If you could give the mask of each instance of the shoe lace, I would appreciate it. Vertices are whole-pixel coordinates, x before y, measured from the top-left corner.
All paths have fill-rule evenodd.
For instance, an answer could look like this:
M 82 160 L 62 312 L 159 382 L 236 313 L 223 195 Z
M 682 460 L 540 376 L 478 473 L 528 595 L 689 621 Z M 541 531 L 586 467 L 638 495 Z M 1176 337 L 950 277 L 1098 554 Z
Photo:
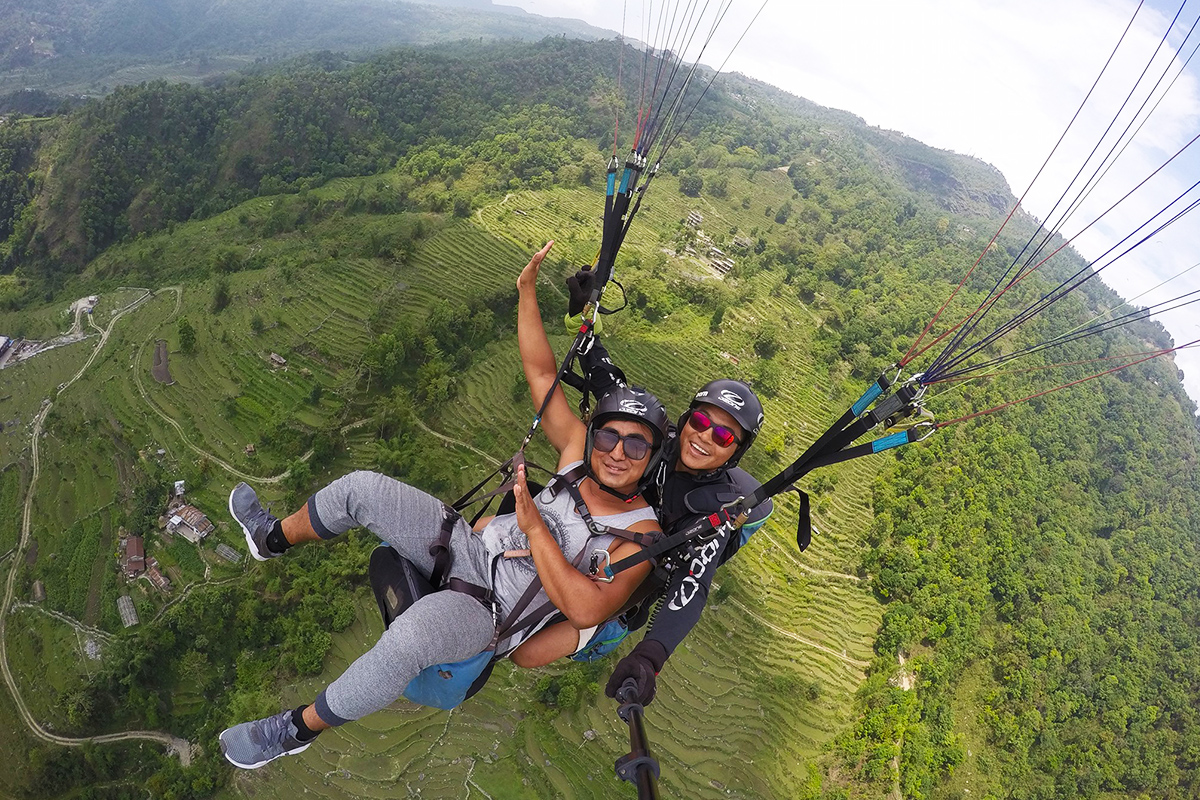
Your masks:
M 249 512 L 247 522 L 251 523 L 251 527 L 264 526 L 269 530 L 273 517 L 270 512 L 270 506 L 264 507 L 261 502 L 256 502 Z
M 285 711 L 278 714 L 261 720 L 252 728 L 251 737 L 256 743 L 265 750 L 272 747 L 282 750 L 285 740 L 288 736 L 288 726 L 290 722 L 290 711 Z

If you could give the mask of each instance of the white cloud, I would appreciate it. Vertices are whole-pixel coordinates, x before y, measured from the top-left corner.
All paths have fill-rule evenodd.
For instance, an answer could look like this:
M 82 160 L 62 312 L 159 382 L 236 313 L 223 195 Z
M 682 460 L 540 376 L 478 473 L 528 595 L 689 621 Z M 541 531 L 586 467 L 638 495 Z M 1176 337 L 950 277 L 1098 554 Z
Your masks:
M 727 66 L 821 104 L 850 111 L 873 125 L 896 130 L 931 145 L 973 155 L 999 167 L 1018 196 L 1033 178 L 1103 66 L 1134 11 L 1136 0 L 905 0 L 865 0 L 837 3 L 771 1 Z M 1028 210 L 1044 218 L 1128 92 L 1179 6 L 1153 0 L 1143 7 L 1091 102 L 1024 203 Z M 1200 131 L 1200 59 L 1199 55 L 1063 232 L 1072 236 Z M 1190 220 L 1157 237 L 1103 273 L 1104 280 L 1126 296 L 1133 296 L 1200 261 L 1199 210 Z M 1181 160 L 1076 242 L 1084 256 L 1095 258 L 1200 177 L 1199 152 Z M 626 35 L 637 36 L 643 1 L 617 3 L 586 0 L 504 0 L 538 14 L 575 17 L 618 31 L 624 10 Z M 737 0 L 704 62 L 717 66 L 760 4 L 756 0 Z M 1180 344 L 1200 337 L 1200 315 L 1190 308 L 1161 319 Z M 1197 11 L 1186 9 L 1159 59 L 1151 66 L 1151 85 L 1180 44 Z M 1177 355 L 1190 395 L 1200 400 L 1200 350 Z M 1200 269 L 1138 301 L 1145 305 L 1200 287 Z M 1136 96 L 1125 114 L 1132 115 L 1145 94 Z M 1194 47 L 1195 38 L 1182 49 L 1176 64 Z M 1128 117 L 1123 117 L 1111 136 L 1118 135 Z

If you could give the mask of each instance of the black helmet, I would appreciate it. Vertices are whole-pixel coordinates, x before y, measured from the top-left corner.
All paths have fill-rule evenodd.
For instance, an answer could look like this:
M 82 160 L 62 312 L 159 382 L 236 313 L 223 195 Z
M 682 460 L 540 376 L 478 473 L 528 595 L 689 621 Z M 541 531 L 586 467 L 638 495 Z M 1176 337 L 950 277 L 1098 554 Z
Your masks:
M 628 502 L 638 496 L 653 479 L 663 456 L 663 446 L 668 430 L 668 415 L 662 403 L 653 395 L 641 388 L 621 385 L 616 385 L 603 394 L 597 402 L 587 429 L 584 462 L 589 474 L 602 489 Z M 637 490 L 629 494 L 620 493 L 603 484 L 591 472 L 591 456 L 593 451 L 594 431 L 608 421 L 615 419 L 626 419 L 647 425 L 652 432 L 651 454 L 637 485 Z
M 698 391 L 689 407 L 689 412 L 701 404 L 708 404 L 722 409 L 731 415 L 743 429 L 744 435 L 736 450 L 726 462 L 722 469 L 735 466 L 754 441 L 761 429 L 764 419 L 763 406 L 750 386 L 740 381 L 731 379 L 718 379 L 708 383 Z M 679 424 L 681 428 L 686 421 L 686 417 Z

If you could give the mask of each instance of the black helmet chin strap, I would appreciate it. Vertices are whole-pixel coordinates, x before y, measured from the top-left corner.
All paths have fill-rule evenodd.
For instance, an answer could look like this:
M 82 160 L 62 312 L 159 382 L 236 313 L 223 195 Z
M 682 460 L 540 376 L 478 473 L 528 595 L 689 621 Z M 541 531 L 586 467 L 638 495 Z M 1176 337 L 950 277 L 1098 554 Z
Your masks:
M 641 487 L 639 482 L 638 490 L 630 494 L 621 493 L 598 480 L 592 473 L 589 466 L 587 476 L 591 478 L 600 489 L 620 499 L 624 502 L 628 503 L 634 501 L 641 493 Z
M 629 493 L 622 493 L 604 484 L 593 472 L 590 462 L 592 451 L 590 445 L 587 449 L 584 465 L 586 477 L 591 479 L 600 489 L 609 494 L 618 498 L 627 503 L 631 502 L 642 494 L 648 481 L 647 473 L 651 473 L 649 480 L 652 480 L 652 474 L 656 465 L 647 464 L 646 468 L 637 483 L 635 492 Z

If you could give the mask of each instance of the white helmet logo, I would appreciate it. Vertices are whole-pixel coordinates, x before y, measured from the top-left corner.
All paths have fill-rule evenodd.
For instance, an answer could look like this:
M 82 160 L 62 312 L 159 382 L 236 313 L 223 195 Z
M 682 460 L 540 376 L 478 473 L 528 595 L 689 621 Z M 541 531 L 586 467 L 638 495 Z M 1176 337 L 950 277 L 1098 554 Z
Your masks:
M 648 410 L 646 406 L 637 400 L 627 399 L 622 399 L 619 404 L 620 408 L 623 412 L 633 414 L 639 416 L 645 416 Z
M 745 404 L 744 399 L 739 395 L 729 390 L 721 390 L 720 395 L 720 400 L 725 404 L 739 410 L 743 408 Z

